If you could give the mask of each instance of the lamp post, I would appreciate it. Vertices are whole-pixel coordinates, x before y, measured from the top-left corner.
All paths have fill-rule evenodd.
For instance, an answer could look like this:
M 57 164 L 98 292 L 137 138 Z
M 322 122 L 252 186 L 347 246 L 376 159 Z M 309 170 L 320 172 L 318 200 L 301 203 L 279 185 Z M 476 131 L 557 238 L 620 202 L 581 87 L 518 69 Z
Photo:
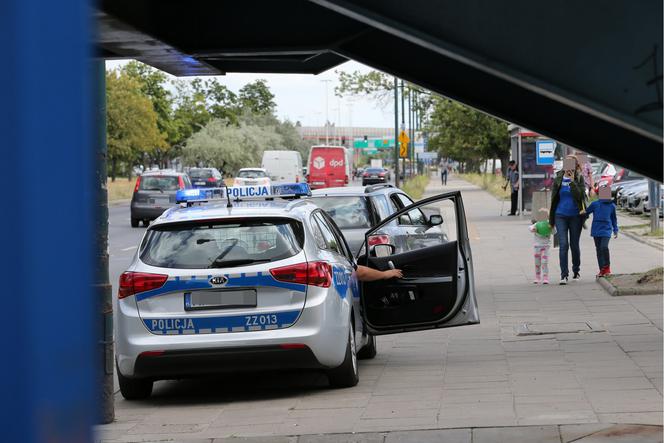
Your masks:
M 324 80 L 320 80 L 325 83 L 325 144 L 329 146 L 329 116 L 328 101 L 329 103 L 328 96 L 328 85 L 331 80 L 332 79 L 322 79 Z

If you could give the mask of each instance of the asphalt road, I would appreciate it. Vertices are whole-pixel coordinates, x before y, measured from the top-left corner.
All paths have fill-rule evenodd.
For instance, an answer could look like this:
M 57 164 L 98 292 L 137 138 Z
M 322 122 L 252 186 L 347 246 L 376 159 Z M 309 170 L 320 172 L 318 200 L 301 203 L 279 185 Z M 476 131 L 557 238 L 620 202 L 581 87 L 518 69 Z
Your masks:
M 119 277 L 126 269 L 129 265 L 135 253 L 145 231 L 145 227 L 132 228 L 130 224 L 130 212 L 129 203 L 109 204 L 109 266 L 110 280 L 113 286 L 113 295 L 117 294 Z

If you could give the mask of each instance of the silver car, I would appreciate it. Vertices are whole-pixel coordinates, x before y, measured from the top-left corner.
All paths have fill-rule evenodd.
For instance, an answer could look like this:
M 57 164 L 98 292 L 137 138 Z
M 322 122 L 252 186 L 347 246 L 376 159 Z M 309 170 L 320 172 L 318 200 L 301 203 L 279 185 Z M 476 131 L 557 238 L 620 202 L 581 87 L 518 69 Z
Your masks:
M 236 371 L 294 368 L 308 368 L 326 371 L 331 387 L 354 387 L 359 378 L 357 359 L 376 356 L 376 335 L 478 323 L 470 249 L 460 194 L 454 193 L 427 199 L 395 214 L 366 233 L 367 241 L 392 220 L 422 205 L 441 205 L 440 215 L 448 224 L 433 223 L 432 230 L 444 226 L 454 231 L 454 238 L 431 246 L 397 251 L 388 243 L 371 246 L 367 255 L 357 258 L 363 265 L 383 270 L 395 266 L 404 270 L 404 279 L 358 283 L 355 260 L 336 224 L 326 213 L 310 201 L 297 198 L 309 193 L 307 184 L 297 184 L 300 194 L 276 197 L 281 191 L 274 185 L 269 192 L 232 188 L 217 191 L 235 197 L 218 200 L 211 199 L 209 190 L 185 190 L 179 194 L 190 196 L 185 207 L 171 208 L 150 225 L 129 268 L 121 277 L 117 303 L 116 360 L 121 393 L 127 400 L 149 397 L 154 380 Z

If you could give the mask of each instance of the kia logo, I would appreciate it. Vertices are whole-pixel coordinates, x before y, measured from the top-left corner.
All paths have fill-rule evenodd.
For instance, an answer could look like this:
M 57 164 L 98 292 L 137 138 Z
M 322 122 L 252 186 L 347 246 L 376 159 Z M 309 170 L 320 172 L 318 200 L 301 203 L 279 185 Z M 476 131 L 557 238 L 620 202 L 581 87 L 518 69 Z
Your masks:
M 227 277 L 223 276 L 216 276 L 211 278 L 210 278 L 209 282 L 214 285 L 222 285 L 227 283 L 228 279 Z

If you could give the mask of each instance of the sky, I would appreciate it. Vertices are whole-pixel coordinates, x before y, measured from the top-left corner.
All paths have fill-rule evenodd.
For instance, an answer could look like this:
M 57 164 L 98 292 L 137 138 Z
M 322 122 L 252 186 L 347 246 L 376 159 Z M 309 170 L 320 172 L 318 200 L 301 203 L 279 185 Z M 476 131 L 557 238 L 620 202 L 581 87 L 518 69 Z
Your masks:
M 367 97 L 348 97 L 340 98 L 334 95 L 334 88 L 338 84 L 336 71 L 342 70 L 350 73 L 354 71 L 368 72 L 372 69 L 353 60 L 318 75 L 272 74 L 247 74 L 233 73 L 222 76 L 216 76 L 219 82 L 236 92 L 244 85 L 258 79 L 265 79 L 274 95 L 277 106 L 277 116 L 281 119 L 301 122 L 303 126 L 323 126 L 326 119 L 326 87 L 327 89 L 327 112 L 329 121 L 338 126 L 373 127 L 394 127 L 394 114 L 393 107 L 388 105 L 383 108 L 377 101 Z M 106 69 L 115 69 L 128 61 L 106 61 Z

